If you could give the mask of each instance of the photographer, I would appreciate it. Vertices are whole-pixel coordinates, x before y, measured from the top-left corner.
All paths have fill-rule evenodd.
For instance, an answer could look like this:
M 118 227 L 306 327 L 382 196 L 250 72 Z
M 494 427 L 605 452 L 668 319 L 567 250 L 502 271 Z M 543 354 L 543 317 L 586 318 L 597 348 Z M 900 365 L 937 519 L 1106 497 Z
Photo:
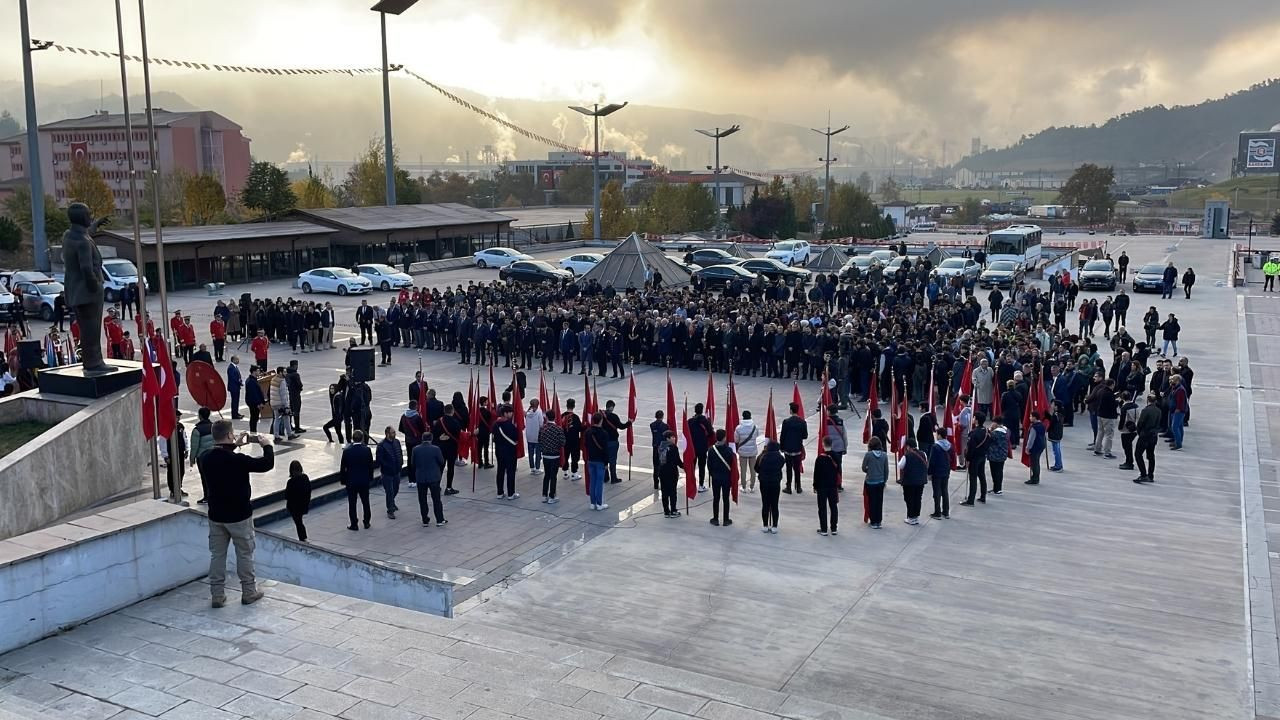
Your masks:
M 207 483 L 209 538 L 211 557 L 208 576 L 213 608 L 221 608 L 225 603 L 225 586 L 227 543 L 234 543 L 238 575 L 242 591 L 241 603 L 247 605 L 262 598 L 263 592 L 257 589 L 254 571 L 254 529 L 252 517 L 250 473 L 268 473 L 274 466 L 274 453 L 270 437 L 242 435 L 236 440 L 230 420 L 219 420 L 212 425 L 214 447 L 205 453 L 201 462 L 202 473 Z M 256 458 L 238 453 L 236 448 L 249 442 L 257 442 L 262 448 L 262 456 Z

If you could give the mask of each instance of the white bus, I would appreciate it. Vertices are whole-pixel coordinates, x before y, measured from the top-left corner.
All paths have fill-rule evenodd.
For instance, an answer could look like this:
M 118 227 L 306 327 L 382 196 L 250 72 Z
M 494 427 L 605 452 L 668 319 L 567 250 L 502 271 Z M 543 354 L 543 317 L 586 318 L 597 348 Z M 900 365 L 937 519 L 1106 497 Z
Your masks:
M 1041 259 L 1042 230 L 1039 226 L 1018 224 L 990 233 L 987 237 L 985 249 L 987 263 L 995 261 L 1011 261 L 1019 263 L 1028 271 L 1037 267 Z

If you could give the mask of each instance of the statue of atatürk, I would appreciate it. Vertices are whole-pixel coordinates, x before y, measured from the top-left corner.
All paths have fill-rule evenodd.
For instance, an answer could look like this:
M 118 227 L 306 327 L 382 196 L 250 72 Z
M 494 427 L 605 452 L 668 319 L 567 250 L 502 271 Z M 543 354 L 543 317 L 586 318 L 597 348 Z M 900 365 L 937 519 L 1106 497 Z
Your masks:
M 73 309 L 80 328 L 81 355 L 84 373 L 110 372 L 117 369 L 104 363 L 102 349 L 102 318 L 104 302 L 104 285 L 101 254 L 90 236 L 103 221 L 94 222 L 89 207 L 82 203 L 72 203 L 68 208 L 68 216 L 71 226 L 64 234 L 62 240 L 63 261 L 65 272 L 64 284 L 66 305 Z

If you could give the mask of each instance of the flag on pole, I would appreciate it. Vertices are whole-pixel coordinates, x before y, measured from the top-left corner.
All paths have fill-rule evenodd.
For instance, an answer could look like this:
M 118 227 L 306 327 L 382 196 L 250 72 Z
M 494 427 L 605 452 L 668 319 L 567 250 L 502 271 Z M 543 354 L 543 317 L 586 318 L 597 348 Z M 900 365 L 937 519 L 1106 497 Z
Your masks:
M 972 397 L 973 387 L 972 375 L 973 369 L 972 355 L 966 361 L 962 372 L 962 376 L 960 381 L 959 392 L 960 395 L 967 395 Z
M 773 402 L 773 391 L 771 387 L 769 395 L 765 425 L 765 437 L 776 442 L 778 438 L 775 412 Z
M 891 373 L 890 427 L 890 450 L 896 455 L 900 450 L 900 440 L 898 432 L 898 419 L 900 411 L 898 400 L 898 396 L 896 379 Z
M 992 394 L 992 404 L 991 419 L 1001 416 L 1001 396 L 1004 388 L 1000 387 L 998 379 L 993 381 Z
M 46 335 L 44 339 L 45 362 L 47 367 L 56 367 L 60 365 L 58 354 L 57 344 L 53 339 L 51 335 Z
M 525 457 L 525 416 L 523 408 L 523 401 L 520 392 L 520 388 L 516 376 L 516 371 L 513 365 L 512 382 L 512 404 L 514 411 L 514 423 L 516 427 L 518 436 L 516 440 L 516 455 L 517 459 Z
M 874 371 L 871 376 L 871 385 L 869 393 L 869 400 L 867 412 L 865 418 L 863 432 L 863 441 L 864 445 L 868 443 L 872 436 L 872 418 L 873 412 L 879 409 L 878 388 L 878 375 Z
M 496 390 L 496 384 L 494 378 L 494 367 L 491 361 L 489 368 L 489 378 L 490 382 L 489 395 L 489 404 L 491 409 L 496 415 L 499 397 Z
M 824 455 L 823 440 L 827 433 L 829 424 L 828 407 L 830 404 L 830 393 L 827 374 L 824 370 L 822 381 L 822 390 L 820 398 L 820 425 L 821 429 L 817 439 L 817 455 Z
M 952 447 L 952 469 L 959 469 L 959 460 L 965 448 L 960 447 L 959 429 L 959 416 L 967 406 L 957 397 L 954 403 L 947 410 L 948 434 Z
M 685 473 L 685 482 L 686 498 L 691 500 L 697 496 L 697 487 L 694 475 L 694 470 L 696 463 L 696 455 L 691 439 L 691 430 L 688 417 L 688 402 L 686 397 L 682 420 L 682 431 L 679 441 Z
M 671 429 L 676 432 L 677 440 L 680 434 L 679 429 L 675 422 L 675 414 L 676 410 L 674 394 L 670 374 L 670 369 L 668 366 L 667 373 L 666 404 L 666 412 L 665 416 L 666 422 Z
M 594 381 L 592 384 L 591 407 L 591 411 L 592 415 L 596 414 L 600 409 L 598 394 L 598 386 Z
M 713 376 L 710 370 L 708 370 L 707 381 L 707 396 L 704 410 L 707 417 L 714 426 L 716 413 L 715 410 L 715 400 Z
M 638 413 L 636 389 L 634 374 L 634 370 L 632 370 L 629 385 L 628 418 L 628 424 L 626 438 L 626 442 L 627 452 L 629 457 L 633 455 L 634 437 L 633 425 Z
M 725 432 L 731 443 L 735 435 L 739 414 L 735 388 L 732 373 L 729 380 L 727 400 L 727 409 L 725 421 Z M 740 478 L 738 463 L 735 461 L 730 463 L 730 483 L 731 497 L 734 503 L 738 503 L 738 495 Z
M 141 399 L 142 405 L 141 418 L 144 437 L 149 440 L 156 437 L 156 423 L 157 417 L 156 404 L 159 391 L 159 383 L 156 377 L 155 372 L 150 360 L 150 355 L 144 348 L 143 357 L 143 365 L 144 373 L 141 385 Z
M 427 399 L 427 381 L 423 372 L 421 356 L 419 354 L 419 369 L 420 379 L 418 386 L 417 408 L 425 423 L 427 416 L 427 411 L 426 407 Z
M 935 396 L 936 384 L 932 368 L 930 368 L 927 375 L 929 386 L 927 400 L 927 412 L 934 415 L 935 423 L 936 421 Z
M 176 402 L 178 395 L 176 380 L 174 376 L 173 365 L 169 357 L 167 344 L 161 340 L 154 343 L 157 356 L 157 363 L 162 374 L 159 391 L 157 395 L 156 415 L 157 431 L 159 435 L 167 438 L 172 436 L 177 424 L 176 409 Z
M 558 398 L 558 393 L 554 379 L 553 380 L 553 384 L 551 406 L 551 418 L 553 422 L 559 422 L 561 413 L 560 408 L 560 404 Z
M 807 416 L 805 411 L 802 397 L 798 386 L 798 382 L 793 381 L 793 402 L 797 405 L 798 409 L 799 417 L 807 422 Z M 797 469 L 799 473 L 803 473 L 804 469 L 804 464 L 803 462 L 805 455 L 802 447 L 800 458 L 797 463 Z
M 475 442 L 470 421 L 471 408 L 476 404 L 474 371 L 470 371 L 468 390 L 466 395 L 469 411 L 469 417 L 465 419 L 465 424 L 458 440 L 458 457 L 465 458 L 471 455 L 471 446 Z M 425 414 L 422 415 L 425 421 Z M 460 422 L 464 418 L 459 418 Z
M 906 440 L 909 433 L 909 400 L 905 391 L 901 400 L 901 407 L 894 433 L 898 443 L 897 455 L 900 457 L 905 454 L 908 446 Z
M 545 383 L 545 371 L 540 370 L 539 385 L 539 407 L 545 414 L 550 410 L 549 397 Z

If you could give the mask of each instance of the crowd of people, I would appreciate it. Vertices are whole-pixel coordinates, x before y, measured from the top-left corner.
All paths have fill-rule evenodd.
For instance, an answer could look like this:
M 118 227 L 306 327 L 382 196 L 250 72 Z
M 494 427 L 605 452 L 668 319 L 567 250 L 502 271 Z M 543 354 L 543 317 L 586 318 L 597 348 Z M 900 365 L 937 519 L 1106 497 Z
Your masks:
M 1123 455 L 1118 468 L 1137 471 L 1136 484 L 1156 482 L 1155 450 L 1164 435 L 1172 452 L 1183 448 L 1195 375 L 1186 357 L 1177 357 L 1178 320 L 1150 306 L 1139 338 L 1128 332 L 1128 295 L 1082 301 L 1078 328 L 1064 322 L 1076 305 L 1079 287 L 1066 272 L 1053 275 L 1044 289 L 1024 283 L 988 294 L 985 309 L 974 294 L 934 279 L 928 260 L 907 259 L 892 275 L 816 276 L 808 289 L 761 281 L 714 293 L 699 287 L 646 286 L 639 290 L 484 282 L 452 287 L 403 290 L 383 306 L 363 300 L 353 319 L 362 332 L 349 346 L 380 345 L 384 364 L 400 349 L 455 353 L 459 364 L 513 367 L 513 381 L 498 398 L 479 397 L 474 413 L 460 390 L 446 403 L 418 375 L 408 389 L 408 410 L 378 436 L 370 430 L 372 388 L 346 372 L 330 388 L 325 436 L 345 443 L 338 474 L 348 489 L 350 531 L 372 527 L 369 489 L 382 482 L 388 518 L 395 518 L 401 478 L 417 489 L 423 526 L 445 524 L 442 496 L 456 494 L 454 470 L 471 459 L 478 469 L 492 469 L 497 499 L 519 498 L 518 457 L 525 456 L 546 504 L 556 504 L 561 473 L 570 482 L 584 481 L 593 511 L 607 509 L 606 490 L 620 479 L 616 470 L 621 437 L 638 419 L 619 415 L 612 399 L 588 413 L 592 398 L 568 398 L 559 413 L 526 396 L 525 371 L 622 377 L 631 364 L 775 378 L 828 381 L 808 483 L 802 482 L 812 421 L 794 402 L 776 433 L 760 426 L 748 410 L 717 428 L 698 404 L 686 430 L 660 410 L 649 425 L 653 483 L 667 518 L 681 517 L 677 492 L 681 475 L 711 497 L 712 525 L 730 526 L 730 495 L 759 493 L 762 531 L 778 532 L 780 495 L 812 491 L 818 504 L 818 533 L 837 535 L 839 501 L 853 476 L 860 474 L 864 522 L 882 528 L 885 491 L 892 477 L 903 488 L 904 522 L 918 524 L 925 488 L 932 488 L 933 518 L 950 518 L 950 474 L 961 471 L 969 482 L 963 505 L 973 507 L 1005 492 L 1005 462 L 1021 455 L 1031 486 L 1041 482 L 1041 462 L 1053 473 L 1065 470 L 1064 431 L 1086 417 L 1091 430 L 1085 451 L 1114 460 L 1117 431 Z M 250 337 L 254 360 L 245 378 L 235 355 L 226 368 L 237 420 L 242 386 L 252 432 L 260 416 L 270 410 L 277 440 L 302 431 L 298 361 L 266 373 L 273 348 L 285 343 L 294 353 L 331 348 L 335 314 L 328 303 L 279 299 L 217 305 L 215 316 L 230 337 Z M 856 466 L 843 462 L 853 446 L 840 413 L 866 404 L 865 451 Z M 305 499 L 297 491 L 289 505 L 303 539 Z M 290 486 L 308 487 L 303 470 L 292 468 Z M 1099 317 L 1103 323 L 1102 345 L 1093 330 Z

